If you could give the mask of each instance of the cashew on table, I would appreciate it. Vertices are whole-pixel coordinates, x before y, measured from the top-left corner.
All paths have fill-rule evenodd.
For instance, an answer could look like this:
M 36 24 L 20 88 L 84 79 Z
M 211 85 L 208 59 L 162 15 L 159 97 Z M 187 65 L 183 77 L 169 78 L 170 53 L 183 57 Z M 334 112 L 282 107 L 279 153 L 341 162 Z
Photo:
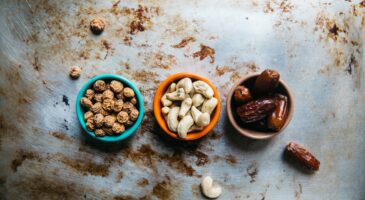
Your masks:
M 201 130 L 210 123 L 210 119 L 211 115 L 218 104 L 218 100 L 214 97 L 214 92 L 212 88 L 206 82 L 198 80 L 193 82 L 193 80 L 189 78 L 184 78 L 175 83 L 171 83 L 170 85 L 161 99 L 162 108 L 161 111 L 167 123 L 169 130 L 176 133 L 181 138 L 185 138 L 189 132 L 197 131 Z

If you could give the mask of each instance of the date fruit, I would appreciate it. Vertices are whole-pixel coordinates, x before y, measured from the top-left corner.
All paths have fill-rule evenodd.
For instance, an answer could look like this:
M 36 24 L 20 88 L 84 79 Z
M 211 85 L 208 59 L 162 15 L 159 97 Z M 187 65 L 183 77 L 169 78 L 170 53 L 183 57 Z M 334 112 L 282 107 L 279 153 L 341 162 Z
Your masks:
M 320 165 L 320 161 L 317 160 L 315 156 L 306 149 L 300 145 L 293 142 L 290 142 L 286 147 L 286 151 L 288 154 L 296 159 L 303 165 L 311 170 L 319 170 Z
M 278 85 L 279 83 L 280 75 L 277 71 L 269 69 L 267 69 L 261 73 L 257 78 L 254 84 L 254 91 L 257 96 L 262 96 L 267 95 L 273 93 L 275 89 Z
M 287 117 L 288 103 L 287 97 L 283 95 L 280 94 L 276 94 L 278 95 L 275 95 L 276 102 L 276 107 L 274 111 L 271 115 L 268 116 L 267 124 L 269 129 L 276 131 L 279 131 L 283 126 L 285 122 Z
M 252 98 L 251 94 L 248 88 L 244 86 L 239 86 L 235 89 L 234 94 L 234 98 L 237 103 L 245 103 L 251 100 Z
M 244 123 L 249 123 L 258 121 L 268 116 L 271 112 L 275 110 L 276 105 L 275 104 L 275 99 L 273 98 L 262 98 L 252 101 L 251 101 L 243 105 L 238 107 L 236 110 L 236 112 L 240 118 Z

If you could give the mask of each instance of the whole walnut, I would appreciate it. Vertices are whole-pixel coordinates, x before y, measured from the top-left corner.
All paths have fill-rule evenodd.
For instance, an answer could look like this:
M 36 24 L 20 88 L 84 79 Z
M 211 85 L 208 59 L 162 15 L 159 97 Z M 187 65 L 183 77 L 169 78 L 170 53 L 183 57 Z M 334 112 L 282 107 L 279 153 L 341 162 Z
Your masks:
M 102 129 L 96 129 L 95 131 L 95 135 L 99 137 L 105 136 L 105 131 Z
M 110 110 L 111 112 L 114 106 L 114 100 L 112 99 L 105 99 L 102 103 L 102 107 L 104 110 L 109 112 Z
M 81 68 L 77 66 L 72 66 L 70 70 L 70 73 L 69 74 L 72 79 L 76 79 L 80 77 L 81 72 Z
M 84 119 L 85 121 L 91 118 L 91 120 L 94 116 L 93 112 L 89 111 L 88 111 L 84 113 Z
M 137 100 L 134 96 L 130 101 L 133 105 L 137 105 Z
M 99 113 L 100 112 L 102 108 L 102 104 L 100 102 L 96 102 L 95 104 L 91 106 L 90 111 L 92 111 L 94 113 Z
M 132 121 L 136 121 L 138 117 L 139 113 L 140 112 L 136 109 L 132 109 L 129 116 L 130 116 L 130 120 Z
M 101 114 L 99 113 L 94 116 L 94 120 L 95 126 L 99 128 L 103 126 L 104 120 L 104 116 Z
M 114 123 L 116 120 L 116 116 L 112 115 L 107 115 L 109 116 L 105 116 L 104 119 L 104 126 L 107 127 L 112 127 Z
M 123 90 L 123 95 L 127 98 L 133 98 L 135 95 L 134 91 L 130 88 L 129 87 L 125 87 Z
M 93 87 L 96 92 L 102 92 L 106 90 L 106 85 L 105 81 L 102 80 L 98 80 L 94 83 Z
M 102 96 L 104 96 L 100 93 L 96 93 L 94 96 L 94 101 L 97 102 L 102 102 Z
M 103 100 L 109 99 L 113 99 L 114 97 L 114 93 L 110 90 L 108 89 L 104 91 L 102 95 L 104 96 L 102 96 Z
M 130 113 L 132 109 L 135 109 L 134 105 L 130 102 L 124 102 L 123 107 L 123 109 L 122 110 L 128 113 Z
M 91 100 L 85 97 L 82 97 L 80 101 L 81 105 L 88 109 L 92 108 L 93 104 L 92 104 Z
M 85 97 L 89 99 L 90 100 L 92 100 L 95 94 L 94 90 L 90 89 L 87 89 L 85 93 Z
M 116 134 L 119 134 L 125 131 L 125 127 L 124 125 L 117 122 L 115 122 L 112 127 L 112 131 Z
M 95 128 L 95 124 L 93 119 L 88 119 L 86 122 L 86 127 L 89 131 L 93 131 Z
M 123 108 L 124 103 L 123 100 L 119 99 L 117 101 L 116 99 L 114 103 L 113 110 L 115 112 L 120 112 Z
M 122 111 L 120 112 L 119 112 L 117 116 L 117 120 L 118 122 L 123 124 L 127 122 L 129 120 L 129 116 L 127 112 L 123 111 Z
M 113 92 L 118 93 L 122 92 L 124 87 L 122 83 L 119 81 L 114 80 L 110 82 L 110 88 Z

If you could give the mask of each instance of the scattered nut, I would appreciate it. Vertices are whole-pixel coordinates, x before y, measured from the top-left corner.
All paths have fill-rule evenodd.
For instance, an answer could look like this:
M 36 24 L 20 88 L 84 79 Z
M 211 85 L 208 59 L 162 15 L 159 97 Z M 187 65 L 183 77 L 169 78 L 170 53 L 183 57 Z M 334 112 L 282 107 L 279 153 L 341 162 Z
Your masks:
M 94 117 L 94 116 L 93 112 L 89 111 L 88 111 L 84 113 L 84 120 L 87 121 L 89 119 Z
M 134 91 L 130 88 L 129 87 L 125 87 L 123 90 L 123 95 L 127 98 L 133 98 L 135 95 Z
M 106 85 L 105 81 L 102 80 L 98 80 L 94 83 L 93 87 L 96 92 L 102 92 L 106 90 Z
M 93 99 L 95 94 L 94 90 L 90 89 L 87 89 L 85 93 L 85 97 L 89 99 L 90 100 L 92 100 Z
M 105 136 L 105 131 L 102 129 L 96 129 L 95 131 L 95 135 L 99 137 Z
M 90 111 L 92 111 L 94 113 L 99 113 L 100 112 L 102 108 L 102 104 L 100 102 L 96 102 L 95 104 L 91 106 Z
M 91 101 L 89 101 L 91 100 L 85 97 L 82 97 L 80 101 L 81 105 L 88 109 L 92 108 L 93 105 Z
M 99 128 L 102 127 L 102 126 L 104 122 L 104 116 L 101 114 L 99 113 L 94 116 L 94 120 L 95 126 Z
M 69 74 L 72 79 L 76 79 L 80 77 L 81 72 L 81 68 L 77 66 L 72 66 L 70 70 L 70 73 Z
M 107 115 L 109 116 L 105 116 L 103 122 L 104 120 L 104 126 L 107 127 L 112 127 L 116 120 L 116 116 L 112 115 Z
M 102 33 L 105 27 L 105 25 L 104 21 L 100 18 L 97 18 L 93 19 L 90 23 L 90 29 L 94 34 L 98 35 Z
M 124 124 L 129 120 L 129 116 L 127 112 L 123 111 L 122 111 L 118 113 L 117 117 L 117 121 L 120 123 Z
M 115 134 L 119 134 L 125 131 L 125 127 L 124 125 L 117 122 L 115 122 L 112 126 L 112 130 Z
M 214 183 L 213 184 L 213 179 L 209 176 L 205 176 L 207 177 L 204 177 L 201 184 L 201 188 L 202 192 L 206 197 L 211 198 L 218 198 L 221 194 L 222 190 L 220 186 L 218 184 Z
M 113 92 L 118 93 L 122 92 L 124 87 L 122 83 L 119 81 L 114 80 L 110 82 L 110 88 Z

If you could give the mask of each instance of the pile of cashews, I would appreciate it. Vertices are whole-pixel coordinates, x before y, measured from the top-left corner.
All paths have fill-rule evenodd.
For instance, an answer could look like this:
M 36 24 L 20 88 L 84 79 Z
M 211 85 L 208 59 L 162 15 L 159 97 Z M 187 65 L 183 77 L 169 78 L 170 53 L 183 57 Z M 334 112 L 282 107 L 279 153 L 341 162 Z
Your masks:
M 171 83 L 164 95 L 161 97 L 161 101 L 162 107 L 161 111 L 167 123 L 168 129 L 173 132 L 176 132 L 180 138 L 186 138 L 188 132 L 203 130 L 202 129 L 210 123 L 210 118 L 212 113 L 218 104 L 218 100 L 214 97 L 214 92 L 212 88 L 206 82 L 199 80 L 193 82 L 191 78 L 184 78 L 175 83 Z

